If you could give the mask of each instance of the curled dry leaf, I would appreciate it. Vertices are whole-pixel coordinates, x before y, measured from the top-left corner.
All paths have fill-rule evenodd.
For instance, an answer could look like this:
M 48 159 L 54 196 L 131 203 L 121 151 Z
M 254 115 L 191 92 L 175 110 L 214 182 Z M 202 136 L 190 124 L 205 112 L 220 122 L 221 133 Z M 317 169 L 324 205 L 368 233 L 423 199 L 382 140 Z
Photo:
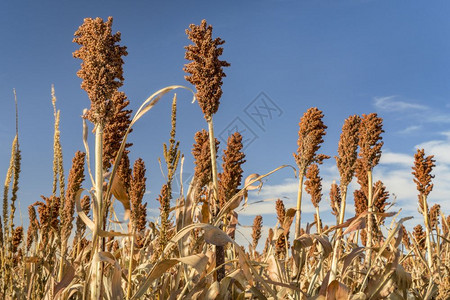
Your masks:
M 231 238 L 222 230 L 218 228 L 212 226 L 208 228 L 206 228 L 204 234 L 204 238 L 207 243 L 212 244 L 216 246 L 225 246 L 227 243 L 232 242 Z
M 345 256 L 342 270 L 342 274 L 341 277 L 345 277 L 344 276 L 348 267 L 356 257 L 364 257 L 364 253 L 365 249 L 364 247 L 357 247 L 353 249 L 352 250 L 349 254 Z
M 71 283 L 75 276 L 75 269 L 71 266 L 73 265 L 68 265 L 66 269 L 66 271 L 63 277 L 60 282 L 57 283 L 54 288 L 54 299 L 56 299 L 63 290 Z
M 121 202 L 125 210 L 130 210 L 130 200 L 127 193 L 125 186 L 122 179 L 118 176 L 115 176 L 112 183 L 111 187 L 111 191 L 115 198 Z
M 238 222 L 238 217 L 237 213 L 233 211 L 230 215 L 231 217 L 229 222 L 227 226 L 226 233 L 231 237 L 233 237 L 235 234 L 236 229 Z
M 121 280 L 122 270 L 119 263 L 118 262 L 112 254 L 108 252 L 99 252 L 97 253 L 96 253 L 93 259 L 93 263 L 101 261 L 106 262 L 107 262 L 112 265 L 111 266 L 113 270 L 111 281 L 111 299 L 118 300 L 123 299 L 123 293 L 121 285 Z
M 161 276 L 168 270 L 174 266 L 179 262 L 186 264 L 194 268 L 200 275 L 204 270 L 205 272 L 208 261 L 208 258 L 204 253 L 197 254 L 185 257 L 178 258 L 168 259 L 163 260 L 154 265 L 147 278 L 143 284 L 139 288 L 135 295 L 133 295 L 132 299 L 138 299 L 143 296 L 150 286 L 153 281 Z
M 322 235 L 316 234 L 304 234 L 298 238 L 294 240 L 294 247 L 296 251 L 300 252 L 300 250 L 307 248 L 313 245 L 314 239 L 322 245 L 324 257 L 326 257 L 333 251 L 332 246 L 330 242 L 327 237 Z

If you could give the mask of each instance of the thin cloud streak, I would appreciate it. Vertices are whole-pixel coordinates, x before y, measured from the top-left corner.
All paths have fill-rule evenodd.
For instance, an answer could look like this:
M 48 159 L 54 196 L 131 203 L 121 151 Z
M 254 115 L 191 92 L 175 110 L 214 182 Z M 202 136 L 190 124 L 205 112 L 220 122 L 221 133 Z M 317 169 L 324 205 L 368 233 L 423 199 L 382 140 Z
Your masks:
M 407 102 L 406 101 L 398 100 L 399 96 L 393 95 L 392 96 L 380 97 L 374 97 L 375 107 L 376 107 L 381 110 L 390 111 L 395 111 L 418 110 L 426 110 L 430 109 L 427 106 L 419 104 Z

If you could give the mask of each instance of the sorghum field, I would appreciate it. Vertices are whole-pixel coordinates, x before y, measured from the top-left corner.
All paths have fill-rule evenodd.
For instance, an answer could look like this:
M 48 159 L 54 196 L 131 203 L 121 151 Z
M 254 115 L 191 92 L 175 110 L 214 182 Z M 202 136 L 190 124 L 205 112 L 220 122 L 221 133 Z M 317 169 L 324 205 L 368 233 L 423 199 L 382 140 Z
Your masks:
M 298 149 L 293 149 L 298 183 L 297 207 L 286 207 L 281 199 L 272 204 L 278 221 L 265 241 L 261 239 L 262 217 L 255 214 L 250 244 L 238 244 L 234 239 L 239 216 L 236 209 L 246 202 L 248 191 L 263 188 L 262 180 L 281 169 L 295 167 L 283 165 L 263 175 L 255 174 L 243 178 L 242 166 L 245 162 L 241 133 L 237 132 L 229 136 L 225 151 L 218 153 L 218 142 L 214 135 L 213 115 L 219 113 L 222 81 L 229 63 L 220 59 L 225 41 L 213 35 L 213 28 L 203 20 L 199 25 L 188 25 L 187 36 L 185 78 L 193 87 L 169 86 L 154 92 L 135 113 L 128 109 L 129 101 L 120 89 L 123 84 L 123 56 L 127 55 L 127 48 L 120 44 L 121 35 L 112 31 L 112 19 L 86 19 L 75 33 L 73 41 L 80 47 L 72 55 L 82 63 L 77 74 L 92 106 L 83 115 L 83 132 L 84 148 L 74 154 L 67 178 L 64 174 L 59 130 L 60 116 L 53 93 L 54 121 L 53 192 L 28 207 L 29 227 L 25 228 L 15 225 L 21 164 L 20 137 L 17 133 L 12 143 L 10 163 L 5 178 L 0 229 L 0 299 L 441 299 L 450 299 L 450 217 L 436 205 L 429 207 L 427 198 L 433 189 L 434 156 L 425 149 L 417 149 L 411 168 L 411 178 L 417 186 L 417 207 L 424 218 L 409 232 L 404 225 L 412 217 L 400 217 L 398 207 L 391 205 L 384 183 L 373 179 L 372 174 L 382 155 L 383 120 L 375 113 L 349 116 L 343 123 L 337 156 L 333 158 L 319 152 L 328 128 L 323 122 L 323 112 L 315 106 L 299 114 Z M 171 131 L 163 148 L 164 158 L 161 163 L 167 180 L 159 193 L 160 215 L 156 222 L 147 221 L 147 204 L 142 201 L 146 187 L 146 166 L 142 159 L 131 162 L 128 155 L 134 148 L 127 141 L 134 125 L 156 105 L 166 104 L 172 98 Z M 179 89 L 188 89 L 204 114 L 205 128 L 196 133 L 192 153 L 195 163 L 195 175 L 179 196 L 171 191 L 176 173 L 182 174 L 183 160 L 176 134 L 177 97 L 174 92 Z M 335 159 L 340 176 L 331 187 L 323 187 L 318 167 L 326 159 Z M 319 202 L 328 192 L 336 222 L 334 226 L 322 226 Z M 314 223 L 302 223 L 302 204 L 311 200 L 316 210 Z M 348 194 L 348 186 L 355 176 L 360 188 Z M 345 211 L 349 201 L 355 204 L 355 211 Z M 95 145 L 88 145 L 88 137 L 95 134 Z M 118 217 L 117 209 L 126 211 L 124 220 Z M 96 164 L 89 166 L 90 156 Z M 223 164 L 216 163 L 221 155 Z M 345 219 L 345 212 L 353 217 Z

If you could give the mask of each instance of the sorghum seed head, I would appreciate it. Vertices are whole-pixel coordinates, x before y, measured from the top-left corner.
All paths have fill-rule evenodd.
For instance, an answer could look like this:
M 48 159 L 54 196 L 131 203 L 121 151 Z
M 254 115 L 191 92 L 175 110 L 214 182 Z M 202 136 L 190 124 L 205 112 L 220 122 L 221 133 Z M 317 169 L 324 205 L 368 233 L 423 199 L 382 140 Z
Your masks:
M 111 98 L 113 94 L 123 83 L 123 61 L 122 56 L 127 55 L 126 47 L 116 45 L 121 39 L 119 32 L 112 34 L 112 26 L 113 18 L 109 17 L 105 23 L 101 18 L 94 19 L 86 18 L 83 23 L 75 33 L 73 41 L 81 46 L 80 48 L 73 53 L 73 57 L 82 59 L 81 69 L 76 73 L 82 80 L 81 88 L 86 91 L 91 102 L 91 109 L 88 113 L 88 119 L 95 123 L 104 122 L 110 111 L 111 107 Z
M 361 119 L 358 115 L 354 115 L 347 118 L 344 123 L 338 146 L 338 156 L 335 156 L 336 161 L 337 165 L 340 175 L 340 183 L 342 187 L 347 186 L 351 181 L 353 177 L 355 169 L 355 165 L 357 158 L 357 151 L 359 139 L 359 134 L 358 136 L 361 120 Z
M 367 115 L 363 113 L 359 131 L 359 146 L 360 150 L 359 154 L 360 158 L 365 170 L 370 171 L 377 165 L 380 159 L 381 155 L 381 149 L 383 145 L 381 134 L 385 131 L 382 128 L 382 118 L 378 117 L 376 113 L 372 113 Z
M 307 168 L 311 163 L 316 162 L 321 164 L 323 160 L 329 158 L 328 156 L 321 154 L 317 154 L 321 143 L 323 143 L 323 137 L 326 133 L 327 126 L 323 123 L 322 119 L 324 115 L 318 108 L 314 107 L 307 110 L 307 111 L 302 117 L 299 123 L 298 142 L 298 152 L 293 154 L 300 171 L 300 176 L 304 176 Z
M 223 52 L 223 47 L 218 47 L 226 42 L 218 38 L 212 39 L 212 31 L 213 29 L 211 25 L 207 25 L 206 20 L 202 20 L 200 25 L 191 24 L 186 31 L 187 37 L 195 44 L 184 47 L 186 50 L 185 59 L 192 61 L 184 66 L 184 72 L 191 74 L 185 77 L 186 80 L 195 86 L 197 90 L 196 97 L 204 115 L 207 120 L 217 112 L 222 94 L 222 78 L 227 76 L 223 71 L 223 67 L 231 66 L 228 62 L 219 59 Z

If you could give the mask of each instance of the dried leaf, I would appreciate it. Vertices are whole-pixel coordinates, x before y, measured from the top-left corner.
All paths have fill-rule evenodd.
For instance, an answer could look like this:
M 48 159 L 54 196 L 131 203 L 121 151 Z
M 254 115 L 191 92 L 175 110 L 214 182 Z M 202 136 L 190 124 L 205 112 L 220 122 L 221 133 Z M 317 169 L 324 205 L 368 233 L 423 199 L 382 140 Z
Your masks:
M 245 255 L 243 251 L 239 251 L 238 255 L 240 268 L 241 268 L 248 282 L 252 287 L 253 285 L 253 278 L 249 268 L 245 261 Z
M 344 284 L 337 281 L 338 280 L 333 280 L 328 286 L 327 291 L 327 295 L 326 300 L 346 300 L 349 298 L 350 292 L 349 288 L 345 285 Z
M 322 235 L 316 234 L 306 234 L 306 233 L 294 240 L 294 248 L 299 252 L 303 249 L 307 248 L 313 245 L 313 241 L 316 240 L 321 244 L 324 252 L 324 257 L 327 257 L 332 251 L 332 246 L 327 237 Z
M 111 289 L 112 299 L 117 300 L 123 299 L 123 293 L 121 285 L 121 278 L 122 270 L 120 266 L 120 265 L 112 254 L 108 252 L 100 252 L 96 253 L 93 259 L 93 263 L 100 261 L 102 261 L 110 263 L 112 267 L 113 271 L 111 285 Z
M 366 226 L 366 218 L 367 212 L 363 212 L 365 213 L 362 213 L 354 219 L 351 222 L 343 233 L 343 235 L 350 233 L 354 231 L 364 229 Z M 345 224 L 344 222 L 343 226 Z
M 152 282 L 156 279 L 160 277 L 168 270 L 174 266 L 179 262 L 184 263 L 196 269 L 196 271 L 200 274 L 205 270 L 208 262 L 208 258 L 205 254 L 201 253 L 185 257 L 169 259 L 167 259 L 160 261 L 156 264 L 153 267 L 144 283 L 139 287 L 137 292 L 133 295 L 132 299 L 138 299 L 143 296 L 150 286 Z
M 130 210 L 130 200 L 127 193 L 125 186 L 122 179 L 118 176 L 115 176 L 112 183 L 111 187 L 111 191 L 115 198 L 121 202 L 125 210 Z
M 296 250 L 300 252 L 301 249 L 307 248 L 313 245 L 313 240 L 310 234 L 303 234 L 298 238 L 294 240 L 294 248 L 296 248 Z
M 352 249 L 352 250 L 349 254 L 345 256 L 342 271 L 343 276 L 344 276 L 348 267 L 356 257 L 364 257 L 364 253 L 365 249 L 364 247 L 359 247 Z
M 177 260 L 192 267 L 196 270 L 198 274 L 202 274 L 206 269 L 206 268 L 208 261 L 208 257 L 203 253 L 199 253 L 201 254 L 195 254 L 190 256 L 182 257 L 175 259 Z
M 73 265 L 68 265 L 68 266 L 64 275 L 61 280 L 54 288 L 54 295 L 53 299 L 56 299 L 63 290 L 65 288 L 71 283 L 75 275 L 75 269 L 71 266 Z
M 232 239 L 222 230 L 216 227 L 212 226 L 210 228 L 206 229 L 205 230 L 204 234 L 204 238 L 207 243 L 212 244 L 216 246 L 225 246 L 227 243 L 232 242 Z
M 220 292 L 220 285 L 218 281 L 214 281 L 209 288 L 206 297 L 206 299 L 216 299 Z
M 75 201 L 77 213 L 78 215 L 81 219 L 91 231 L 94 231 L 95 229 L 95 225 L 93 221 L 85 214 L 82 208 L 81 202 L 80 200 L 83 189 L 81 189 L 76 193 L 75 197 Z
M 228 236 L 233 237 L 235 233 L 238 222 L 237 213 L 234 211 L 230 213 L 230 220 L 227 226 L 227 228 L 226 232 Z
M 268 275 L 271 280 L 276 282 L 280 282 L 282 280 L 280 275 L 279 272 L 278 263 L 276 259 L 272 253 L 267 260 L 268 265 L 267 269 Z

